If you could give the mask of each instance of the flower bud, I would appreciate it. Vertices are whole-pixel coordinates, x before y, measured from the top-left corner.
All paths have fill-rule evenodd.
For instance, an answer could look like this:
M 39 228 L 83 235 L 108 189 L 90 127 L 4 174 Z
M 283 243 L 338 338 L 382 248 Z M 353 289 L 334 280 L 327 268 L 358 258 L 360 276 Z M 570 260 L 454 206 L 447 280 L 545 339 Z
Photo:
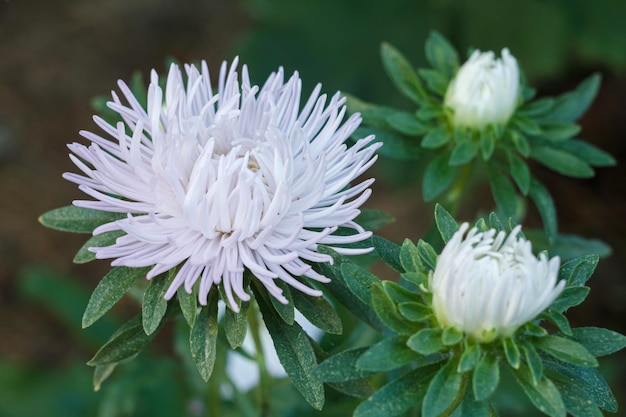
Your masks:
M 519 68 L 516 60 L 505 47 L 502 51 L 502 59 L 496 59 L 493 51 L 486 52 L 474 51 L 466 63 L 461 66 L 454 79 L 450 82 L 445 95 L 444 105 L 453 111 L 452 122 L 455 127 L 465 127 L 481 129 L 490 124 L 506 124 L 514 112 L 517 104 L 519 89 Z
M 534 319 L 556 299 L 565 286 L 565 280 L 557 282 L 560 261 L 558 257 L 549 258 L 543 253 L 537 257 L 532 253 L 530 241 L 517 236 L 520 230 L 518 225 L 508 236 L 502 231 L 496 234 L 495 229 L 480 233 L 475 227 L 464 236 L 470 226 L 465 222 L 448 242 L 438 259 L 436 267 L 429 277 L 429 290 L 432 294 L 432 305 L 436 319 L 442 328 L 452 327 L 482 343 L 488 343 L 499 337 L 504 338 L 512 336 L 518 328 Z

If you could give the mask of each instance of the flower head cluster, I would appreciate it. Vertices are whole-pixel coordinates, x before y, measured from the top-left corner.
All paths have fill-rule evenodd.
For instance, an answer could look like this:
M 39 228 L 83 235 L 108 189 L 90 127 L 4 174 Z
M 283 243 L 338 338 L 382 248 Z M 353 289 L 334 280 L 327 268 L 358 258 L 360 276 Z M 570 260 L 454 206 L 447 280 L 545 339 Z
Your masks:
M 98 227 L 93 234 L 119 230 L 125 233 L 111 246 L 90 248 L 98 258 L 113 258 L 112 264 L 130 267 L 151 267 L 148 278 L 178 267 L 166 295 L 169 300 L 182 285 L 188 293 L 198 284 L 200 304 L 206 304 L 210 288 L 221 284 L 230 306 L 237 312 L 237 298 L 245 301 L 250 298 L 244 287 L 244 270 L 248 270 L 281 302 L 288 303 L 275 281 L 280 280 L 309 295 L 321 295 L 320 291 L 305 284 L 303 277 L 325 283 L 327 278 L 315 272 L 308 263 L 333 261 L 330 257 L 316 251 L 317 245 L 349 244 L 367 239 L 371 234 L 354 222 L 360 207 L 370 194 L 371 178 L 351 188 L 350 184 L 375 162 L 378 144 L 372 144 L 373 136 L 360 139 L 350 148 L 345 142 L 360 124 L 360 115 L 353 115 L 345 120 L 345 100 L 338 93 L 331 97 L 321 94 L 319 84 L 301 107 L 301 80 L 296 72 L 286 81 L 282 68 L 271 74 L 262 87 L 251 84 L 246 65 L 238 75 L 236 60 L 229 66 L 225 63 L 221 66 L 217 91 L 213 91 L 207 65 L 204 61 L 201 66 L 185 65 L 185 74 L 175 65 L 171 65 L 164 89 L 160 87 L 158 75 L 152 71 L 145 109 L 124 82 L 118 82 L 124 100 L 114 92 L 109 106 L 124 120 L 114 126 L 95 116 L 95 121 L 105 134 L 81 132 L 91 145 L 70 144 L 71 158 L 83 174 L 67 173 L 63 175 L 96 201 L 75 200 L 74 205 L 110 212 L 126 213 L 128 217 Z M 353 234 L 333 235 L 339 227 L 352 228 Z M 336 247 L 337 252 L 348 254 L 368 251 Z
M 453 126 L 481 129 L 490 124 L 506 125 L 516 109 L 520 87 L 518 65 L 516 60 L 505 47 L 502 51 L 502 59 L 496 59 L 492 51 L 486 52 L 474 51 L 466 63 L 461 66 L 455 78 L 451 81 L 445 94 L 444 105 L 453 110 L 452 119 Z
M 532 320 L 550 305 L 564 289 L 565 281 L 557 282 L 560 261 L 558 257 L 549 258 L 543 253 L 536 257 L 532 252 L 531 243 L 518 235 L 521 227 L 514 228 L 507 238 L 503 231 L 496 233 L 494 229 L 480 233 L 475 227 L 466 234 L 470 225 L 464 223 L 448 242 L 438 259 L 436 267 L 429 277 L 429 290 L 432 294 L 433 309 L 438 323 L 443 327 L 453 327 L 481 342 L 489 342 L 499 337 L 509 337 L 521 326 Z

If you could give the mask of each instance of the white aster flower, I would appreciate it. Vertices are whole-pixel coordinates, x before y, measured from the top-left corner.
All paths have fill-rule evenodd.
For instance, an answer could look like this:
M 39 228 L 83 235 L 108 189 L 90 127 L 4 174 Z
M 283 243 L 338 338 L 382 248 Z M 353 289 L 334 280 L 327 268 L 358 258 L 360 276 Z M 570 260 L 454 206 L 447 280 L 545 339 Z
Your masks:
M 67 172 L 64 176 L 96 201 L 78 200 L 74 205 L 110 212 L 127 213 L 127 217 L 98 227 L 94 235 L 119 229 L 126 233 L 111 246 L 90 248 L 98 258 L 113 258 L 112 266 L 151 267 L 147 279 L 174 268 L 179 268 L 166 294 L 169 300 L 182 285 L 189 294 L 199 280 L 199 303 L 205 304 L 211 287 L 221 284 L 231 309 L 238 311 L 236 297 L 246 302 L 250 298 L 244 287 L 244 270 L 248 268 L 277 300 L 288 303 L 274 280 L 278 279 L 309 295 L 320 296 L 321 292 L 305 284 L 306 278 L 320 282 L 329 282 L 327 278 L 311 270 L 310 262 L 332 262 L 331 257 L 316 252 L 317 244 L 334 245 L 361 241 L 372 235 L 353 221 L 362 204 L 371 193 L 372 178 L 350 188 L 350 183 L 374 163 L 377 144 L 372 144 L 373 136 L 361 139 L 349 148 L 345 143 L 361 122 L 360 115 L 353 115 L 342 124 L 345 113 L 344 98 L 338 93 L 328 99 L 317 86 L 301 108 L 301 82 L 296 72 L 286 82 L 282 68 L 271 74 L 262 87 L 251 85 L 246 65 L 242 69 L 240 82 L 236 59 L 229 68 L 225 62 L 220 69 L 217 93 L 213 92 L 207 64 L 203 62 L 200 69 L 185 64 L 186 77 L 176 65 L 171 66 L 164 91 L 159 86 L 158 74 L 152 71 L 145 110 L 124 82 L 118 84 L 126 105 L 114 91 L 109 106 L 125 121 L 113 126 L 96 116 L 94 120 L 106 135 L 82 131 L 81 135 L 92 143 L 89 147 L 76 143 L 70 144 L 71 158 L 84 175 Z M 341 226 L 355 232 L 348 236 L 332 235 Z M 344 254 L 364 253 L 369 250 L 334 248 Z
M 444 105 L 453 110 L 452 119 L 453 126 L 481 129 L 490 124 L 505 125 L 516 110 L 520 86 L 519 79 L 519 68 L 516 60 L 505 47 L 502 51 L 502 59 L 496 59 L 492 51 L 486 52 L 474 51 L 468 60 L 461 66 L 453 80 L 449 84 L 444 101 Z
M 560 261 L 558 257 L 549 258 L 543 253 L 537 257 L 532 253 L 531 242 L 517 236 L 522 227 L 515 227 L 507 238 L 504 232 L 497 233 L 494 229 L 479 233 L 475 227 L 463 238 L 470 225 L 464 223 L 446 245 L 438 259 L 436 268 L 429 276 L 429 290 L 432 294 L 433 311 L 441 327 L 453 327 L 485 344 L 499 337 L 509 337 L 521 326 L 533 320 L 551 304 L 563 290 L 566 281 L 557 282 Z

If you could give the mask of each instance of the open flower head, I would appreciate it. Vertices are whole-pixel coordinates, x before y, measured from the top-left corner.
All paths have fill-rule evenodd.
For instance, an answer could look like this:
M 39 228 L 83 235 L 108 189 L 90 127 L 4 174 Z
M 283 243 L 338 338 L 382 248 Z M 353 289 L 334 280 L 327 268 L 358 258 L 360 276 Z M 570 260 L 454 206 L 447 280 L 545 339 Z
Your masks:
M 481 129 L 490 124 L 502 125 L 506 124 L 513 114 L 517 105 L 520 86 L 518 65 L 516 60 L 505 47 L 502 51 L 502 57 L 496 59 L 492 51 L 486 52 L 474 51 L 468 60 L 460 68 L 455 77 L 450 83 L 447 89 L 444 101 L 444 105 L 452 110 L 452 124 L 457 127 L 465 127 Z
M 537 258 L 532 252 L 531 243 L 519 236 L 520 226 L 515 227 L 508 236 L 503 231 L 496 233 L 495 229 L 480 233 L 475 227 L 466 234 L 469 225 L 465 222 L 446 245 L 438 259 L 436 267 L 429 277 L 429 290 L 432 294 L 433 309 L 438 322 L 443 328 L 452 327 L 481 342 L 488 343 L 499 337 L 510 337 L 518 328 L 534 319 L 556 299 L 565 286 L 565 281 L 557 282 L 560 261 L 557 256 L 549 260 L 543 252 Z
M 345 99 L 338 93 L 328 99 L 317 85 L 311 95 L 301 107 L 301 80 L 296 72 L 286 81 L 282 68 L 270 75 L 261 88 L 251 84 L 246 65 L 238 75 L 236 59 L 230 66 L 222 64 L 216 93 L 212 88 L 207 64 L 184 66 L 185 76 L 176 64 L 170 67 L 164 90 L 160 87 L 157 73 L 152 71 L 145 109 L 125 83 L 119 82 L 120 96 L 114 92 L 109 106 L 124 120 L 113 126 L 96 116 L 95 121 L 103 133 L 81 132 L 91 145 L 70 144 L 71 158 L 83 174 L 67 173 L 63 176 L 95 200 L 75 200 L 74 205 L 110 212 L 127 213 L 127 218 L 99 226 L 93 234 L 119 230 L 125 233 L 111 246 L 90 248 L 98 258 L 111 258 L 114 266 L 151 267 L 147 279 L 174 268 L 179 268 L 165 296 L 170 299 L 182 285 L 189 294 L 195 285 L 199 286 L 199 302 L 205 305 L 211 288 L 221 284 L 230 307 L 237 311 L 237 298 L 246 301 L 250 298 L 244 287 L 244 270 L 248 270 L 281 302 L 288 303 L 275 281 L 280 280 L 307 294 L 321 295 L 320 291 L 307 285 L 306 280 L 328 282 L 327 278 L 313 271 L 309 263 L 333 261 L 329 256 L 316 251 L 318 244 L 330 245 L 354 243 L 368 238 L 371 234 L 354 222 L 360 207 L 369 196 L 372 179 L 350 186 L 376 160 L 373 136 L 360 139 L 351 148 L 345 143 L 362 119 L 356 114 L 345 120 Z M 353 234 L 333 235 L 339 227 L 353 229 Z M 348 254 L 368 251 L 335 247 L 338 252 Z

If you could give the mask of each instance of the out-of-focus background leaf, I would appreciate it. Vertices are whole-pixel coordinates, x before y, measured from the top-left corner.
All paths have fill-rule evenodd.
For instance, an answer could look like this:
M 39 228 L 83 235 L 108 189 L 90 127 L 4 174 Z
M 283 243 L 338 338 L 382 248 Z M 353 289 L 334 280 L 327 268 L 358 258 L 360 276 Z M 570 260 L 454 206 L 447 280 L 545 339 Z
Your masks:
M 170 398 L 158 412 L 148 403 L 136 404 L 115 390 L 125 390 L 124 381 L 137 371 L 133 366 L 120 374 L 118 384 L 94 393 L 91 388 L 91 369 L 84 365 L 114 324 L 137 311 L 130 301 L 114 311 L 100 327 L 80 330 L 80 319 L 88 294 L 108 269 L 106 261 L 74 266 L 70 261 L 86 237 L 46 230 L 37 223 L 38 215 L 82 196 L 75 186 L 61 179 L 60 172 L 73 170 L 64 144 L 79 140 L 79 129 L 94 129 L 89 104 L 93 97 L 110 92 L 118 78 L 128 80 L 136 69 L 146 75 L 151 67 L 163 72 L 167 60 L 174 58 L 181 62 L 207 60 L 214 73 L 221 61 L 239 55 L 249 66 L 253 80 L 260 82 L 279 66 L 300 72 L 307 92 L 319 81 L 328 93 L 341 90 L 371 102 L 412 110 L 411 104 L 394 91 L 380 64 L 379 47 L 384 40 L 396 45 L 415 66 L 426 65 L 422 46 L 430 30 L 439 30 L 462 52 L 471 47 L 499 50 L 507 46 L 520 62 L 529 81 L 541 95 L 556 95 L 570 89 L 592 72 L 600 72 L 604 78 L 597 100 L 581 121 L 583 138 L 615 155 L 619 162 L 618 167 L 599 169 L 595 179 L 570 180 L 536 166 L 531 167 L 555 196 L 561 232 L 605 240 L 613 249 L 613 256 L 602 260 L 590 284 L 592 291 L 587 303 L 569 312 L 573 324 L 608 327 L 626 333 L 626 201 L 625 197 L 626 109 L 626 2 L 616 0 L 495 1 L 415 0 L 237 0 L 56 0 L 9 0 L 0 3 L 0 413 L 8 417 L 109 415 L 159 415 L 181 407 L 194 416 L 194 403 L 178 404 L 182 391 L 167 382 L 179 374 L 168 335 L 160 336 L 141 366 L 159 359 L 165 366 L 138 389 L 139 395 L 155 395 L 162 399 L 171 387 Z M 423 236 L 432 221 L 432 207 L 422 204 L 418 179 L 424 169 L 418 162 L 380 161 L 370 174 L 378 177 L 369 206 L 390 212 L 398 221 L 380 231 L 383 236 L 394 241 Z M 625 355 L 621 354 L 601 361 L 622 405 L 626 407 Z M 473 190 L 474 198 L 460 212 L 471 217 L 479 207 L 488 210 L 492 204 L 487 187 Z M 528 224 L 539 226 L 538 216 L 530 210 Z

